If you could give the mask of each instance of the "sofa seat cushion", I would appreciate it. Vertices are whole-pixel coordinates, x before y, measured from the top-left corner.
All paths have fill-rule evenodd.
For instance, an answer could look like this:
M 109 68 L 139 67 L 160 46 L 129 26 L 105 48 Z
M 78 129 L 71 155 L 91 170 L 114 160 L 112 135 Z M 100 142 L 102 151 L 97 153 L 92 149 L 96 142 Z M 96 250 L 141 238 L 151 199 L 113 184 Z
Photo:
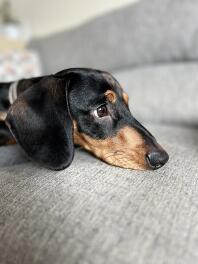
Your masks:
M 131 263 L 145 264 L 179 263 L 197 263 L 197 247 L 198 235 L 197 228 L 198 216 L 197 212 L 198 200 L 197 192 L 198 184 L 197 180 L 198 174 L 198 130 L 194 128 L 184 128 L 177 126 L 147 125 L 150 130 L 166 148 L 170 155 L 170 160 L 166 166 L 156 171 L 133 171 L 109 166 L 78 148 L 72 165 L 68 169 L 57 172 L 38 167 L 32 163 L 26 163 L 0 169 L 0 263 L 41 264 L 90 263 L 99 264 L 106 263 L 110 264 Z

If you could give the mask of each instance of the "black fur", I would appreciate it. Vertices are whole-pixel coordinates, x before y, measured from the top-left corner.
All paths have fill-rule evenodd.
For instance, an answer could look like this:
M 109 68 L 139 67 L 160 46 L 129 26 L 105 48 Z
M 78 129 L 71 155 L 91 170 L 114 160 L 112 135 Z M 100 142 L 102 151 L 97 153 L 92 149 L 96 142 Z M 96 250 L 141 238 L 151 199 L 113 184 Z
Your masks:
M 9 83 L 0 83 L 0 111 L 7 111 L 8 107 L 9 109 L 10 104 L 8 98 L 8 92 L 9 88 L 12 83 L 11 82 Z
M 43 78 L 32 86 L 23 92 L 10 108 L 7 115 L 6 121 L 17 140 L 31 158 L 36 161 L 43 164 L 48 167 L 54 169 L 62 169 L 68 166 L 72 161 L 74 153 L 74 147 L 72 135 L 72 121 L 70 117 L 65 95 L 66 81 L 57 79 L 52 76 L 48 76 Z
M 7 91 L 10 84 L 4 84 L 0 85 L 0 102 L 2 109 L 9 108 L 6 120 L 6 122 L 18 142 L 23 148 L 29 157 L 49 168 L 56 170 L 66 168 L 72 161 L 74 153 L 73 132 L 73 121 L 76 121 L 79 132 L 84 133 L 95 139 L 103 139 L 112 137 L 123 127 L 127 126 L 135 128 L 142 135 L 145 140 L 145 144 L 149 144 L 152 148 L 157 148 L 156 142 L 154 137 L 132 116 L 128 107 L 124 101 L 122 94 L 122 90 L 117 81 L 108 73 L 97 70 L 76 68 L 62 71 L 54 75 L 35 78 L 19 81 L 18 90 L 19 97 L 10 108 L 7 98 Z M 112 118 L 104 120 L 96 120 L 91 113 L 102 104 L 106 104 Z M 113 90 L 118 98 L 114 104 L 108 102 L 104 94 L 108 90 Z

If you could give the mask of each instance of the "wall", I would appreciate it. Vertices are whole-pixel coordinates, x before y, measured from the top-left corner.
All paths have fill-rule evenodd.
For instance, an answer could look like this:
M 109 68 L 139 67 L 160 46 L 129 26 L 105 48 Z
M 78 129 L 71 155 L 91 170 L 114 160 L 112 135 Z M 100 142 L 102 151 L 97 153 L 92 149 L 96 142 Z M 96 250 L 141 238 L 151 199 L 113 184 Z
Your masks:
M 34 36 L 41 36 L 49 34 L 64 29 L 73 27 L 89 19 L 109 11 L 137 1 L 138 0 L 11 0 L 12 4 L 13 13 L 19 18 L 30 26 L 32 30 Z

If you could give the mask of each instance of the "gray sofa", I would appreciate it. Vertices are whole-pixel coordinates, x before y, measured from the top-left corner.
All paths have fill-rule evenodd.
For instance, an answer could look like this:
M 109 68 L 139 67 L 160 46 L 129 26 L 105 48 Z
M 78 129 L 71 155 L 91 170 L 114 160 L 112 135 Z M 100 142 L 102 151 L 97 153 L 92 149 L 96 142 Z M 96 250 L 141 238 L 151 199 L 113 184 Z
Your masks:
M 109 166 L 80 149 L 76 150 L 74 161 L 67 170 L 56 172 L 41 168 L 26 159 L 19 146 L 2 147 L 0 151 L 0 264 L 118 264 L 194 264 L 198 263 L 198 102 L 198 18 L 197 14 L 198 2 L 194 0 L 143 0 L 138 3 L 98 18 L 68 32 L 62 32 L 46 38 L 35 40 L 29 45 L 40 53 L 43 61 L 45 73 L 51 73 L 67 67 L 93 67 L 111 71 L 123 85 L 130 96 L 130 106 L 135 116 L 151 131 L 170 154 L 170 160 L 166 166 L 154 172 L 146 171 L 133 171 Z

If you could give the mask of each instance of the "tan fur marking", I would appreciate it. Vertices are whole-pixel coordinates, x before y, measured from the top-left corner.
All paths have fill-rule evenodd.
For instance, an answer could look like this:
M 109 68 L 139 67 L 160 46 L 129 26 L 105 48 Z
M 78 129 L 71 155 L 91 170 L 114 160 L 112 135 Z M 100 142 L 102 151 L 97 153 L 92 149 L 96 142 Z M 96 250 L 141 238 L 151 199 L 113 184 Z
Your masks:
M 125 92 L 122 93 L 124 101 L 126 104 L 127 105 L 128 105 L 129 99 L 128 93 L 127 95 Z
M 116 93 L 110 90 L 108 90 L 105 92 L 105 96 L 108 101 L 112 103 L 116 103 L 115 102 L 117 98 L 116 94 L 114 94 Z
M 0 121 L 5 121 L 7 114 L 6 112 L 0 111 Z
M 75 127 L 74 130 L 74 142 L 92 153 L 104 161 L 112 165 L 124 168 L 137 169 L 148 169 L 148 166 L 145 160 L 145 156 L 147 151 L 147 148 L 141 136 L 135 129 L 128 127 L 124 127 L 118 132 L 116 136 L 102 140 L 98 140 L 94 139 L 87 135 L 83 133 L 79 133 Z
M 9 139 L 6 143 L 5 141 L 5 145 L 12 145 L 16 144 L 16 140 L 13 138 Z

